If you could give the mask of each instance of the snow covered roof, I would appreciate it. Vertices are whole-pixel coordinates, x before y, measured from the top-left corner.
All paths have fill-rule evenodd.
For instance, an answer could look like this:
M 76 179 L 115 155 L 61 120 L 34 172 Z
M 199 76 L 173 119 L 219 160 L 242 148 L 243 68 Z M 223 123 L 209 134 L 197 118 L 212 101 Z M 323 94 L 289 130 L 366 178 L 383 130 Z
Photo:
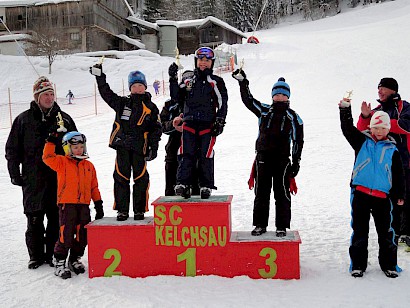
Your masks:
M 145 44 L 141 43 L 139 40 L 133 39 L 123 34 L 119 34 L 121 35 L 117 35 L 115 36 L 123 40 L 130 44 L 136 46 L 141 49 L 145 49 Z
M 7 7 L 24 6 L 39 5 L 52 4 L 56 4 L 64 2 L 77 2 L 82 0 L 44 0 L 40 1 L 38 0 L 0 0 L 0 7 Z
M 0 42 L 6 42 L 13 41 L 18 40 L 16 41 L 23 40 L 30 38 L 30 35 L 24 34 L 13 34 L 11 35 L 1 35 L 0 38 Z
M 161 26 L 174 26 L 177 28 L 188 28 L 193 27 L 202 28 L 207 24 L 211 22 L 220 26 L 221 27 L 226 29 L 242 37 L 246 38 L 247 36 L 242 32 L 234 27 L 223 21 L 213 16 L 209 16 L 203 19 L 199 19 L 183 21 L 161 20 L 157 20 L 156 23 L 151 23 L 135 17 L 136 16 L 131 16 L 127 18 L 130 22 L 134 22 L 142 26 L 158 31 Z

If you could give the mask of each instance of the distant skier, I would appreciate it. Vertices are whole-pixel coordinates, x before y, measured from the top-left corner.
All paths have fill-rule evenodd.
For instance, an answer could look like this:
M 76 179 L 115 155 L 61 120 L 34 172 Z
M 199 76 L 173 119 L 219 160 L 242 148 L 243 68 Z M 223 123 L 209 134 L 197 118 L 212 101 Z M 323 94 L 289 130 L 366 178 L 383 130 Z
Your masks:
M 67 96 L 66 94 L 66 98 L 68 98 L 68 102 L 69 100 L 68 104 L 72 104 L 72 100 L 74 99 L 74 95 L 72 91 L 70 90 L 69 89 Z
M 155 92 L 156 95 L 159 95 L 160 81 L 156 80 L 155 80 L 153 84 L 153 85 Z

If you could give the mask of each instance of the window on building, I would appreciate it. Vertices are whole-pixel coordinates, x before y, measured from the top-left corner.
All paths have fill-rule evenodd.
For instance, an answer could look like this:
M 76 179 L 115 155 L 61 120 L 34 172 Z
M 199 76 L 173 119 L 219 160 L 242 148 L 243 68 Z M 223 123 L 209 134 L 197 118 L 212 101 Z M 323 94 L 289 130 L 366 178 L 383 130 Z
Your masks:
M 76 41 L 80 40 L 80 33 L 78 32 L 74 33 L 70 33 L 70 38 L 72 41 Z

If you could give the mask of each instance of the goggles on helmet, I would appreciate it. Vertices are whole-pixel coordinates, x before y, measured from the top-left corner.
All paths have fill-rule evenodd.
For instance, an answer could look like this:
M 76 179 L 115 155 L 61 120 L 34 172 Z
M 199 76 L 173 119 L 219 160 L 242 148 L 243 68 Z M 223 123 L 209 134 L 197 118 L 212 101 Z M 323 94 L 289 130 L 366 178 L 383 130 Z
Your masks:
M 215 58 L 215 54 L 213 50 L 211 48 L 207 47 L 202 47 L 198 49 L 197 49 L 195 53 L 195 57 L 201 59 L 205 58 L 209 60 L 214 60 Z
M 67 142 L 72 145 L 76 145 L 80 143 L 84 144 L 85 142 L 86 144 L 86 137 L 82 134 L 80 135 L 75 135 L 69 139 L 68 138 Z

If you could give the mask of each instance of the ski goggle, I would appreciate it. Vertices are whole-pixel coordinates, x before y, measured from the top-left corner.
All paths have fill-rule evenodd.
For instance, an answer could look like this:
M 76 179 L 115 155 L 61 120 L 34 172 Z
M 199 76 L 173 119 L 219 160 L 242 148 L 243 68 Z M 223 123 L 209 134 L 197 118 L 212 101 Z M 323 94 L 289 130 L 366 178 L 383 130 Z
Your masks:
M 75 135 L 68 139 L 67 142 L 72 145 L 76 145 L 80 143 L 82 144 L 86 143 L 86 139 L 85 135 L 81 134 L 81 135 L 79 134 L 77 135 Z
M 195 57 L 201 59 L 205 58 L 209 60 L 211 60 L 215 59 L 215 54 L 213 50 L 211 48 L 207 47 L 202 47 L 198 49 L 197 49 L 195 53 Z

